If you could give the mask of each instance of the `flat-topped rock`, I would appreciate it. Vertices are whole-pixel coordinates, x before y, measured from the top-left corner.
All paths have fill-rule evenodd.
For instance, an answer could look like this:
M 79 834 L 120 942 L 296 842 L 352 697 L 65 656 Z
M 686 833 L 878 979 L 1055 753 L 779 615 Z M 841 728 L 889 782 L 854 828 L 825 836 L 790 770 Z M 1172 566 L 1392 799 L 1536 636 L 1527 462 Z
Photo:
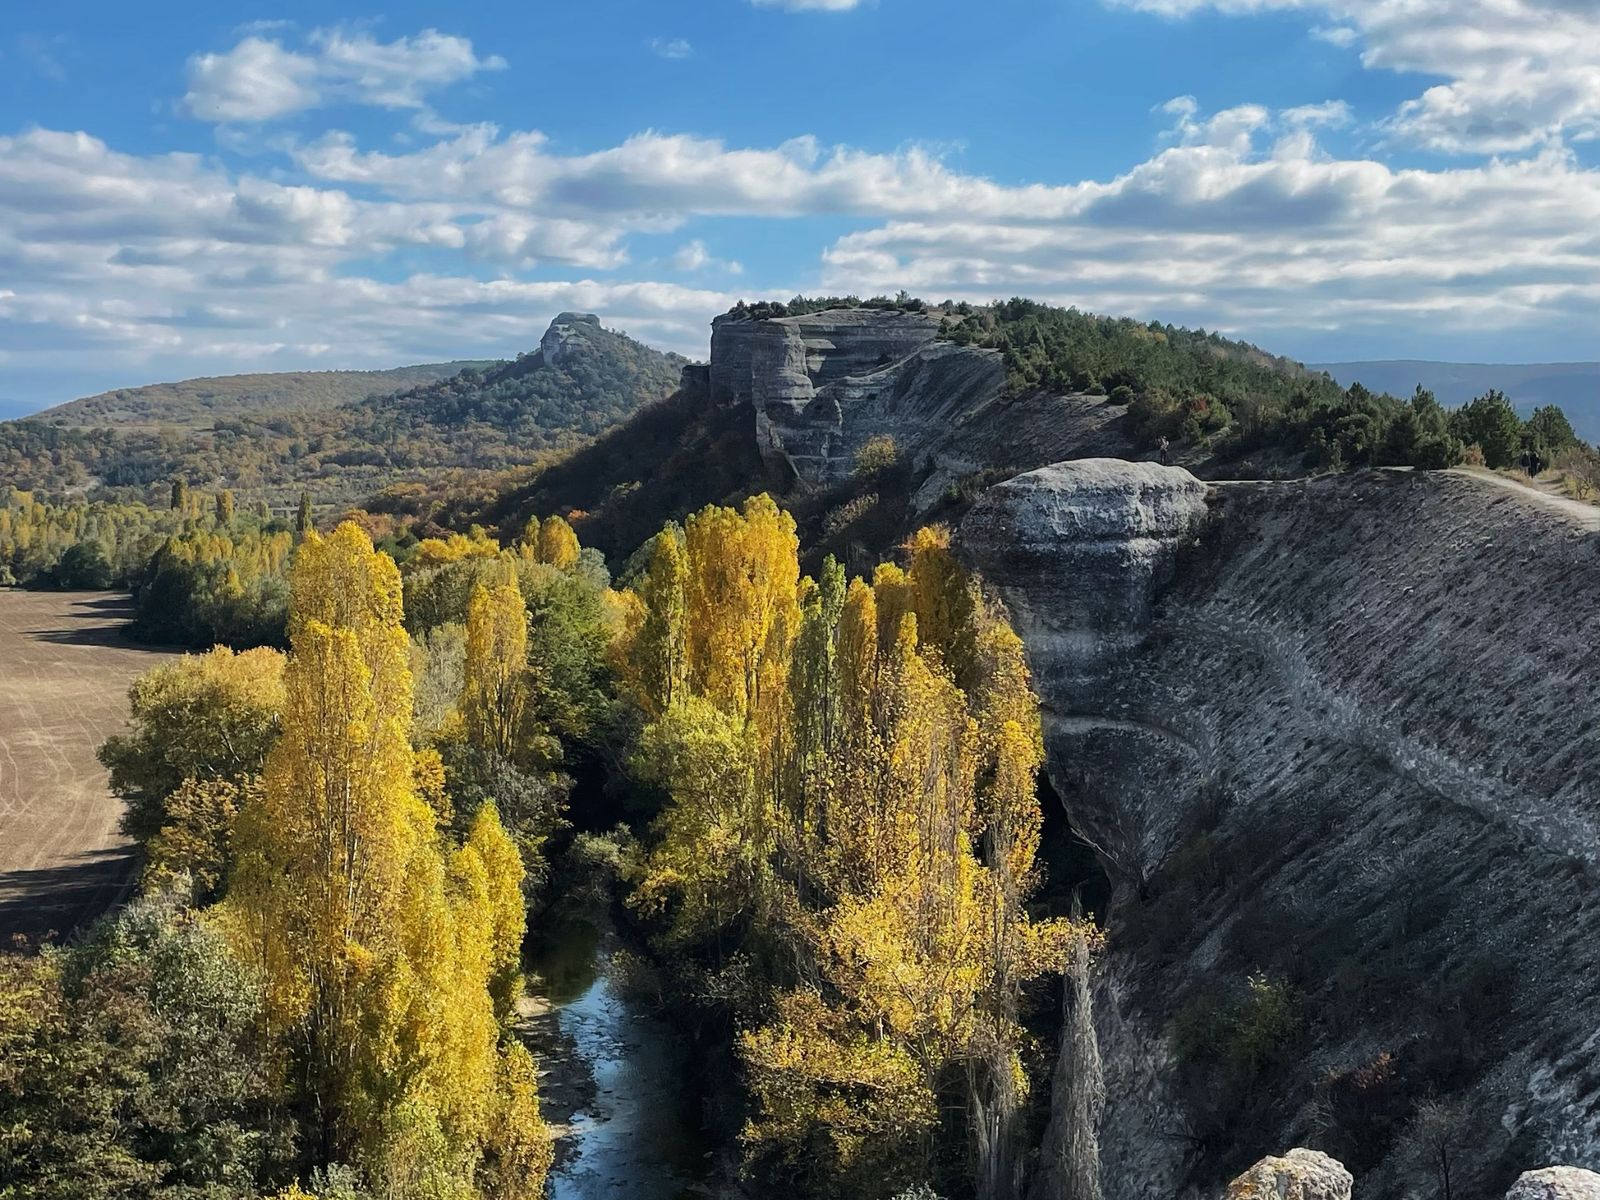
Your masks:
M 1104 458 L 1063 462 L 1028 472 L 991 488 L 972 508 L 959 530 L 959 545 L 987 578 L 1005 592 L 1038 668 L 1076 672 L 1087 667 L 1104 647 L 1120 647 L 1147 625 L 1154 596 L 1170 577 L 1180 544 L 1206 515 L 1206 486 L 1182 468 Z

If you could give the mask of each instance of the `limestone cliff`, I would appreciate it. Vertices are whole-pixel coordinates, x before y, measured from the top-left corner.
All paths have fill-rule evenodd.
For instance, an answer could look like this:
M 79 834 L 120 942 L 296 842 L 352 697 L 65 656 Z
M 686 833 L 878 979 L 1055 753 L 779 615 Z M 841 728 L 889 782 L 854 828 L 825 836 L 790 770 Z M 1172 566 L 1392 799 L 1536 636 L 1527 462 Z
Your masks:
M 1517 493 L 1462 474 L 1384 472 L 1282 484 L 1202 485 L 1181 471 L 1104 461 L 1059 464 L 994 487 L 965 518 L 960 544 L 1013 605 L 1044 700 L 1051 776 L 1077 828 L 1098 846 L 1116 884 L 1097 1008 L 1109 1100 L 1101 1135 L 1109 1200 L 1210 1193 L 1273 1142 L 1328 1149 L 1355 1171 L 1359 1196 L 1381 1198 L 1432 1185 L 1408 1140 L 1428 1099 L 1439 1103 L 1458 1196 L 1501 1194 L 1520 1171 L 1552 1161 L 1600 1166 L 1600 721 L 1600 539 L 1582 524 Z
M 800 316 L 758 320 L 726 315 L 715 320 L 705 384 L 715 404 L 749 410 L 762 459 L 776 477 L 797 479 L 808 487 L 834 484 L 853 470 L 856 454 L 870 437 L 891 436 L 901 457 L 915 465 L 920 482 L 916 507 L 925 511 L 947 486 L 967 475 L 1000 468 L 1015 472 L 1073 456 L 1129 452 L 1122 410 L 1101 397 L 1007 394 L 1004 364 L 999 353 L 938 341 L 939 320 L 921 313 L 863 309 L 834 309 Z
M 593 314 L 563 312 L 554 319 L 541 339 L 541 354 L 546 365 L 558 365 L 575 353 L 579 353 L 590 345 L 589 335 L 590 331 L 598 332 L 601 328 L 600 318 Z
M 937 342 L 938 320 L 918 313 L 855 309 L 836 309 L 802 316 L 756 321 L 720 317 L 713 326 L 710 386 L 718 403 L 751 406 L 758 444 L 769 467 L 781 464 L 806 484 L 828 484 L 851 472 L 857 450 L 871 437 L 885 433 L 894 438 L 901 453 L 915 455 L 940 437 L 961 408 L 980 404 L 1004 386 L 1004 368 L 997 354 Z

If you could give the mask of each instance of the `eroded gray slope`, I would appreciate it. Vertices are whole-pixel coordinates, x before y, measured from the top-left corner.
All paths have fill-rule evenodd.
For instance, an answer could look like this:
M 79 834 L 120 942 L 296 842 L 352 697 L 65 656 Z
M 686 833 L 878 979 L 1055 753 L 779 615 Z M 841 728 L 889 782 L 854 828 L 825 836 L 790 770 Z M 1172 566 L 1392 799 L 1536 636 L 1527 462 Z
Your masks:
M 1111 1099 L 1102 1136 L 1111 1197 L 1157 1197 L 1215 1185 L 1275 1143 L 1325 1147 L 1356 1170 L 1360 1195 L 1397 1196 L 1420 1181 L 1391 1146 L 1424 1095 L 1465 1097 L 1456 1175 L 1461 1194 L 1500 1192 L 1519 1171 L 1553 1161 L 1600 1166 L 1600 902 L 1596 887 L 1600 798 L 1600 538 L 1516 495 L 1458 475 L 1383 473 L 1297 483 L 1222 485 L 1197 507 L 1193 482 L 1172 471 L 1164 497 L 1149 467 L 1126 467 L 1123 498 L 1099 504 L 1109 512 L 1166 511 L 1175 518 L 1116 536 L 1038 520 L 1084 489 L 1112 495 L 1117 466 L 1070 464 L 993 489 L 963 524 L 963 545 L 1017 609 L 1046 706 L 1051 773 L 1078 826 L 1104 848 L 1119 882 L 1100 1017 Z M 1227 1033 L 1255 973 L 1290 997 L 1293 1027 L 1254 1062 Z M 1353 1079 L 1379 1081 L 1352 1100 Z

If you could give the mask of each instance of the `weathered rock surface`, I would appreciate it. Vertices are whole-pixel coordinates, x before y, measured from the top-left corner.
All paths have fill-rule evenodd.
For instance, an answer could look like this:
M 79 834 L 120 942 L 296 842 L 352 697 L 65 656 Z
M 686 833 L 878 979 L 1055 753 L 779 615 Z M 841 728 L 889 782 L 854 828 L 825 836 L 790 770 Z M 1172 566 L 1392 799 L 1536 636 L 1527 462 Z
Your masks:
M 1137 632 L 1147 626 L 1156 592 L 1171 579 L 1180 546 L 1207 516 L 1206 486 L 1182 468 L 1104 458 L 1088 458 L 1054 464 L 1018 476 L 987 491 L 964 520 L 960 535 L 972 556 L 982 563 L 986 577 L 1011 598 L 1015 623 L 1028 641 L 1035 663 L 1047 662 L 1051 678 L 1061 671 L 1084 673 L 1122 645 L 1117 631 Z
M 1558 1166 L 1527 1172 L 1520 1176 L 1507 1194 L 1507 1200 L 1600 1200 L 1600 1174 L 1579 1168 Z
M 1213 1194 L 1268 1139 L 1291 1144 L 1322 1128 L 1322 1145 L 1355 1171 L 1363 1200 L 1399 1196 L 1417 1187 L 1416 1167 L 1393 1140 L 1430 1090 L 1464 1098 L 1450 1171 L 1459 1195 L 1499 1195 L 1531 1161 L 1600 1164 L 1600 555 L 1594 533 L 1512 491 L 1456 474 L 1382 472 L 1290 483 L 1217 485 L 1199 522 L 1191 483 L 1147 493 L 1147 467 L 1071 464 L 999 486 L 968 514 L 959 543 L 1014 607 L 1044 703 L 1049 774 L 1077 829 L 1100 848 L 1116 885 L 1097 1010 L 1109 1097 L 1101 1133 L 1107 1200 Z M 1253 975 L 1276 982 L 1295 1014 L 1267 1060 L 1244 1070 L 1223 1038 L 1209 1049 L 1171 1036 L 1197 1013 L 1221 1025 Z M 1390 1133 L 1373 1139 L 1333 1101 L 1339 1079 L 1370 1066 L 1381 1081 Z
M 554 319 L 541 340 L 541 353 L 546 364 L 558 365 L 573 353 L 580 352 L 588 345 L 585 326 L 598 330 L 602 327 L 598 315 L 564 312 Z
M 1351 1174 L 1339 1162 L 1318 1151 L 1296 1148 L 1281 1156 L 1270 1156 L 1262 1159 L 1232 1182 L 1226 1190 L 1225 1200 L 1350 1200 L 1353 1180 Z
M 1126 456 L 1134 451 L 1127 434 L 1126 410 L 1099 396 L 1007 393 L 1003 360 L 997 352 L 937 341 L 939 321 L 924 314 L 867 309 L 837 309 L 799 316 L 755 321 L 724 316 L 713 322 L 710 365 L 685 372 L 685 384 L 724 408 L 748 409 L 764 464 L 779 477 L 824 487 L 851 473 L 857 451 L 873 436 L 891 436 L 902 459 L 915 465 L 920 485 L 912 502 L 918 513 L 928 511 L 948 489 L 971 476 L 1004 477 L 1064 459 L 1101 455 Z
M 850 473 L 856 453 L 869 438 L 883 433 L 894 438 L 901 453 L 915 455 L 946 434 L 958 413 L 999 392 L 1004 383 L 1004 367 L 997 353 L 937 342 L 938 320 L 921 314 L 857 309 L 838 309 L 800 316 L 757 321 L 720 317 L 713 324 L 710 388 L 715 402 L 752 407 L 758 444 L 769 467 L 784 466 L 807 484 L 827 484 Z

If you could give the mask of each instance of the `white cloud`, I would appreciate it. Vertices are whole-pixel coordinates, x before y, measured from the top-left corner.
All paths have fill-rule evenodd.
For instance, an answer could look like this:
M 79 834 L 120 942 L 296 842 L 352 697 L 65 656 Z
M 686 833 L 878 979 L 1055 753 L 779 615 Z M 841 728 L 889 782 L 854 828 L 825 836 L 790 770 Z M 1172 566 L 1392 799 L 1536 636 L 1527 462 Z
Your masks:
M 610 323 L 684 351 L 703 353 L 707 319 L 736 297 L 697 282 L 740 270 L 711 251 L 703 224 L 716 219 L 850 218 L 856 230 L 819 248 L 821 274 L 806 285 L 862 293 L 899 290 L 980 300 L 1020 293 L 1105 311 L 1174 319 L 1280 341 L 1318 330 L 1514 336 L 1519 329 L 1591 334 L 1600 288 L 1600 179 L 1564 148 L 1444 171 L 1332 156 L 1317 137 L 1351 120 L 1340 101 L 1274 111 L 1252 104 L 1207 113 L 1192 96 L 1160 105 L 1172 126 L 1154 154 L 1115 178 L 1008 184 L 961 172 L 922 147 L 880 154 L 803 138 L 749 148 L 691 135 L 647 131 L 595 152 L 567 153 L 543 133 L 469 125 L 408 153 L 374 152 L 346 133 L 289 145 L 291 171 L 241 175 L 195 155 L 123 155 L 90 135 L 37 130 L 0 140 L 0 350 L 29 370 L 74 362 L 194 364 L 196 369 L 361 361 L 367 363 L 523 349 L 554 310 L 600 310 Z M 658 260 L 629 255 L 635 234 L 683 233 Z M 763 277 L 752 292 L 788 295 L 801 280 Z
M 674 270 L 686 273 L 693 273 L 711 270 L 739 276 L 743 271 L 742 264 L 735 261 L 717 258 L 710 253 L 703 240 L 694 239 L 681 246 L 666 262 Z
M 1600 5 L 1591 0 L 1105 0 L 1111 3 L 1176 18 L 1207 10 L 1242 16 L 1273 10 L 1291 10 L 1333 18 L 1333 25 L 1313 27 L 1313 35 L 1339 46 L 1362 45 L 1362 61 L 1367 67 L 1442 77 L 1445 81 L 1403 104 L 1385 126 L 1394 137 L 1438 152 L 1483 154 L 1527 152 L 1566 141 L 1600 137 Z
M 694 56 L 694 46 L 685 38 L 654 38 L 650 43 L 651 50 L 659 57 L 670 60 L 684 60 Z
M 314 31 L 300 50 L 289 49 L 279 40 L 252 34 L 226 52 L 193 56 L 188 65 L 188 90 L 182 102 L 187 113 L 202 120 L 251 122 L 266 121 L 339 100 L 393 109 L 425 110 L 427 93 L 506 65 L 499 56 L 477 57 L 469 40 L 431 30 L 383 44 L 365 32 L 325 29 Z

